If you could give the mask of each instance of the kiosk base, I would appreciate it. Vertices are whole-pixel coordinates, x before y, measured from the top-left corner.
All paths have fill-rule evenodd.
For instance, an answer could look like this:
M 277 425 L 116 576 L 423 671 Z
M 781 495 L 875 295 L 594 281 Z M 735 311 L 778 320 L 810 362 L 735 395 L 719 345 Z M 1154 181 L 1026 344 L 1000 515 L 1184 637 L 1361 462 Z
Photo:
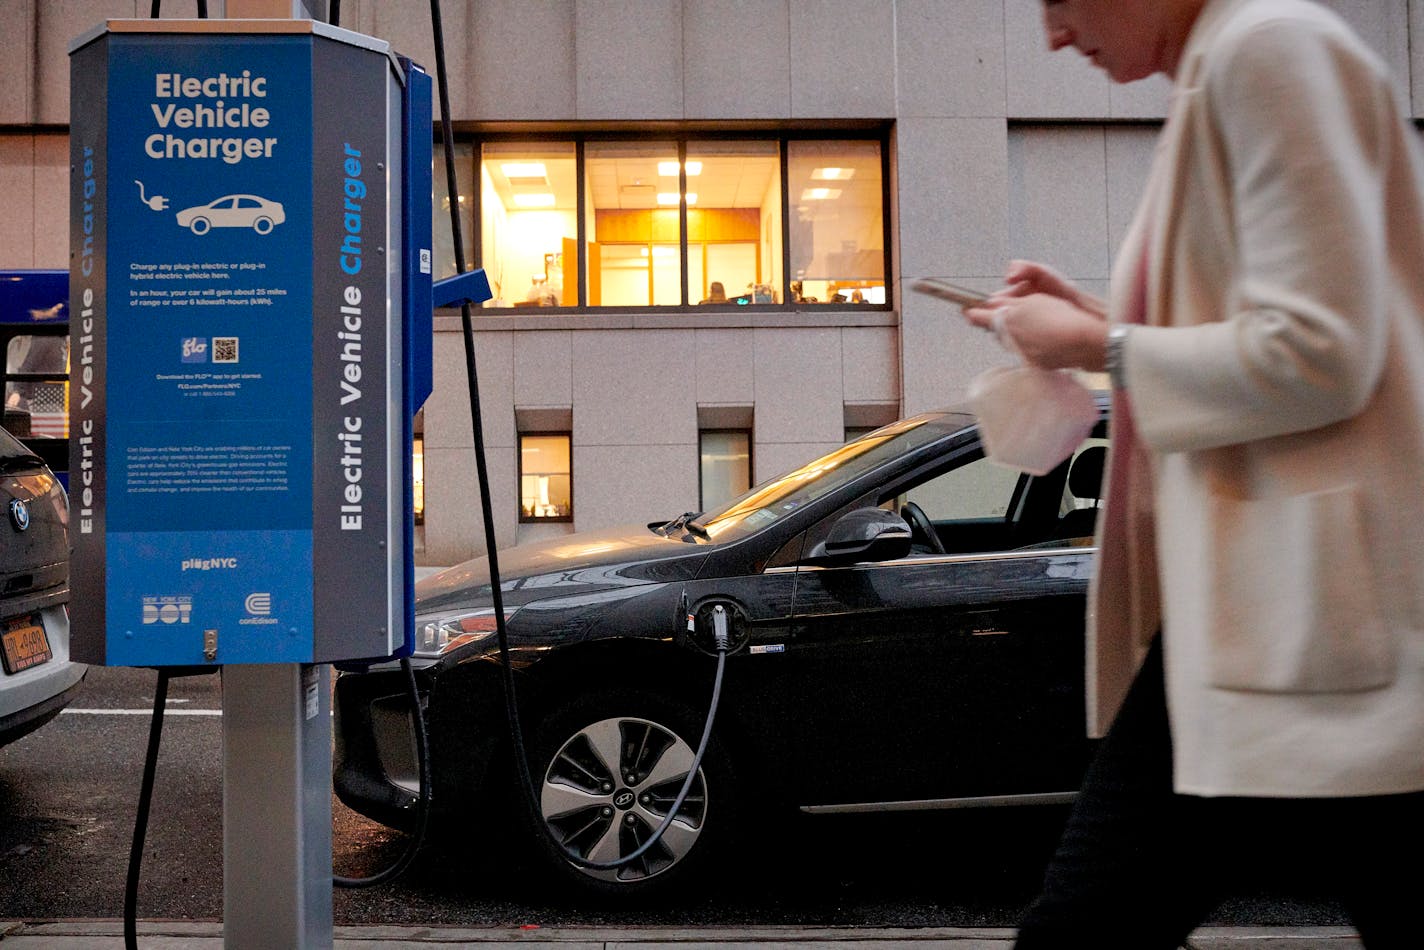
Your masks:
M 332 725 L 329 665 L 258 664 L 223 667 L 224 947 L 234 950 L 262 947 L 300 947 L 306 950 L 329 950 L 333 945 L 331 762 Z

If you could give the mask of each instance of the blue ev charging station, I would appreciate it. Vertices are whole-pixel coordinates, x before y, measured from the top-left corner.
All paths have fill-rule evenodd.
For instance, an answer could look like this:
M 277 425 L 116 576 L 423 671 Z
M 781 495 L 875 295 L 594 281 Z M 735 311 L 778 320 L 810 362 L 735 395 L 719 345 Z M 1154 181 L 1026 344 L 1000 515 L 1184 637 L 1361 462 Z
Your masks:
M 408 655 L 413 646 L 411 420 L 431 390 L 431 81 L 420 67 L 393 55 L 386 42 L 310 20 L 200 20 L 110 20 L 71 43 L 71 507 L 73 655 L 90 664 L 223 669 L 225 942 L 227 946 L 331 946 L 330 662 Z M 482 271 L 457 279 L 465 290 L 483 283 Z

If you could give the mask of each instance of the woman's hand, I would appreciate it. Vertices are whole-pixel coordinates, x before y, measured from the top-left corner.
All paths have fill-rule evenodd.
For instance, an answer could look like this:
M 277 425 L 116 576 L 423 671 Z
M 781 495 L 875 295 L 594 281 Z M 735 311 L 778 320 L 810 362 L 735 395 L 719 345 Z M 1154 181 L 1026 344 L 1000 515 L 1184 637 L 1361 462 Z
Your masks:
M 1049 369 L 1076 368 L 1098 373 L 1104 369 L 1108 325 L 1102 316 L 1060 296 L 1041 292 L 1024 295 L 996 294 L 980 306 L 965 308 L 964 313 L 971 324 L 994 333 L 1001 344 L 1020 355 L 1029 364 Z
M 1102 300 L 1081 290 L 1070 280 L 1051 267 L 1032 261 L 1012 260 L 1005 276 L 1005 287 L 991 295 L 989 305 L 999 305 L 1011 298 L 1026 297 L 1035 294 L 1043 294 L 1062 299 L 1102 319 L 1106 319 L 1106 305 Z

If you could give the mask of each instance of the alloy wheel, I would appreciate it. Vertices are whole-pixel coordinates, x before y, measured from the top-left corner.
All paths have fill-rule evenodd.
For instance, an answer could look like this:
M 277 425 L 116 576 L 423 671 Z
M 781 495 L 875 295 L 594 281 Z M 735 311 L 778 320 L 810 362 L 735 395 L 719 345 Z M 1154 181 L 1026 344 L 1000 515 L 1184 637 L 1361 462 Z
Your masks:
M 541 815 L 556 840 L 570 853 L 589 862 L 611 863 L 633 852 L 649 838 L 666 817 L 693 764 L 694 750 L 673 731 L 650 720 L 621 716 L 593 722 L 568 738 L 554 755 L 542 780 Z M 702 833 L 707 804 L 704 769 L 700 771 L 677 815 L 657 843 L 639 858 L 617 869 L 578 869 L 598 880 L 619 883 L 642 881 L 666 871 L 689 854 Z

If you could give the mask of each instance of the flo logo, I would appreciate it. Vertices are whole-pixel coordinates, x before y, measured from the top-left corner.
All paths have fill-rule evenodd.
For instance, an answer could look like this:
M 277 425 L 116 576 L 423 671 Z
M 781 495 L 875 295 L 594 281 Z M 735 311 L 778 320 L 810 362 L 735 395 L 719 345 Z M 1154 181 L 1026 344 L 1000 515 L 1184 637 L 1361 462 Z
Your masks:
M 144 625 L 160 624 L 169 625 L 190 623 L 193 602 L 191 596 L 156 596 L 142 598 L 142 621 Z
M 182 339 L 181 352 L 181 362 L 186 363 L 206 363 L 208 356 L 208 344 L 205 338 L 191 337 Z

